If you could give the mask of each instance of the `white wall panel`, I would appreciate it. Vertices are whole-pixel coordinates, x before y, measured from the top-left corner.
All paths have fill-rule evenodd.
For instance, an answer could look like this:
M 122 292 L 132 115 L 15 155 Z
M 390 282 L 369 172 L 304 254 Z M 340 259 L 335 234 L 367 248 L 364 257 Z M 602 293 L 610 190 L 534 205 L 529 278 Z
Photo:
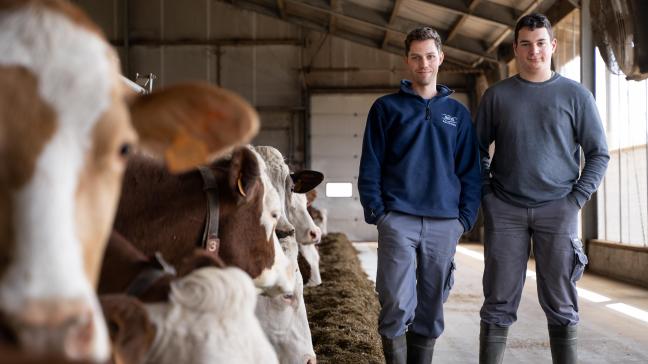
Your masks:
M 163 18 L 164 32 L 164 39 L 168 40 L 171 39 L 207 39 L 207 19 L 206 8 L 209 0 L 185 0 L 181 1 L 173 0 L 164 0 L 164 14 Z
M 125 0 L 105 0 L 101 1 L 91 0 L 74 0 L 73 2 L 77 4 L 88 13 L 90 17 L 102 30 L 108 39 L 114 40 L 121 39 L 123 32 L 122 14 L 123 10 L 123 4 Z
M 374 241 L 378 238 L 375 226 L 364 223 L 363 210 L 358 197 L 357 180 L 366 116 L 370 107 L 378 96 L 382 96 L 377 94 L 317 94 L 311 96 L 311 165 L 313 169 L 321 171 L 325 176 L 324 182 L 317 188 L 318 196 L 313 205 L 326 208 L 329 214 L 328 229 L 332 232 L 344 232 L 351 240 L 360 241 Z M 353 184 L 353 193 L 351 197 L 326 197 L 326 183 L 333 182 L 348 182 Z
M 256 86 L 256 76 L 254 71 L 255 61 L 254 48 L 230 47 L 221 47 L 220 76 L 220 85 L 241 95 L 254 105 L 256 105 L 256 96 L 254 91 Z
M 256 74 L 256 88 L 258 91 L 256 97 L 256 105 L 260 106 L 273 105 L 279 105 L 298 106 L 302 105 L 302 97 L 301 86 L 299 82 L 299 63 L 300 53 L 299 49 L 293 46 L 275 46 L 268 46 L 256 47 L 256 52 L 254 56 L 256 60 L 254 71 Z
M 221 2 L 216 1 L 212 1 L 210 8 L 211 28 L 213 34 L 217 34 L 217 38 L 221 39 L 236 38 L 253 38 L 256 33 L 256 29 L 255 22 L 257 15 L 253 12 L 242 10 Z
M 205 80 L 207 79 L 207 64 L 208 58 L 206 57 L 207 51 L 204 47 L 192 46 L 183 46 L 181 47 L 165 47 L 163 51 L 164 73 L 163 85 L 169 85 L 181 82 Z
M 162 34 L 162 19 L 163 17 L 162 0 L 138 0 L 136 1 L 129 1 L 129 26 L 130 36 L 134 39 L 146 38 L 147 39 L 160 39 Z

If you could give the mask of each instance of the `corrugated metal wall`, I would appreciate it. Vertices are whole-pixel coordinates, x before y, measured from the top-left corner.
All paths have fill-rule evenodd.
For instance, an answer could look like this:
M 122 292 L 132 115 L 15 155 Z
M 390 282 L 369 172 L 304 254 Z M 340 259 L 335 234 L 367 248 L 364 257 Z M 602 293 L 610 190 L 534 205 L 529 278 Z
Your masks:
M 162 86 L 190 80 L 203 80 L 237 92 L 257 107 L 262 119 L 262 130 L 253 143 L 274 145 L 280 149 L 293 165 L 300 167 L 308 162 L 308 101 L 310 93 L 325 91 L 387 92 L 396 88 L 400 79 L 405 77 L 403 58 L 383 51 L 310 30 L 214 0 L 108 0 L 104 1 L 76 0 L 99 25 L 119 51 L 125 75 L 133 79 L 136 73 L 157 75 L 156 86 Z M 466 75 L 449 73 L 441 75 L 441 82 L 466 89 Z

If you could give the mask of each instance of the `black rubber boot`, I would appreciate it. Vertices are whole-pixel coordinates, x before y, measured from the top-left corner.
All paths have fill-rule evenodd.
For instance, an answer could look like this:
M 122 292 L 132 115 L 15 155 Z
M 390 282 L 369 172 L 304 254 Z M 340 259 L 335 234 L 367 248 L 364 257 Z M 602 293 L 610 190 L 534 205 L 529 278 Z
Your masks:
M 391 339 L 381 336 L 384 358 L 385 356 L 385 364 L 407 364 L 407 343 L 405 335 L 402 335 Z
M 508 333 L 508 327 L 502 327 L 495 325 L 487 324 L 483 322 L 480 322 L 480 338 L 479 361 L 480 364 L 501 364 L 503 360 Z
M 415 332 L 406 332 L 407 346 L 407 364 L 431 364 L 432 362 L 436 339 L 414 333 Z
M 548 326 L 550 341 L 550 345 L 553 364 L 576 364 L 578 360 L 577 349 L 577 326 L 558 326 L 550 325 Z

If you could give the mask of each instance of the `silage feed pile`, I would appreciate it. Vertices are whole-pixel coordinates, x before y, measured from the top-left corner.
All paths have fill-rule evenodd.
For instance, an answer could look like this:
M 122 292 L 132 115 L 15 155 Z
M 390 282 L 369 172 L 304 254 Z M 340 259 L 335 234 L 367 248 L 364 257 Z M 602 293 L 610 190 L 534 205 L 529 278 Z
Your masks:
M 377 331 L 377 324 L 379 309 L 378 299 L 373 284 L 363 271 L 355 250 L 344 234 L 332 233 L 324 237 L 319 247 L 322 284 L 316 287 L 306 287 L 304 294 L 313 341 L 314 349 L 317 355 L 318 364 L 359 363 L 384 363 L 381 347 L 380 337 Z

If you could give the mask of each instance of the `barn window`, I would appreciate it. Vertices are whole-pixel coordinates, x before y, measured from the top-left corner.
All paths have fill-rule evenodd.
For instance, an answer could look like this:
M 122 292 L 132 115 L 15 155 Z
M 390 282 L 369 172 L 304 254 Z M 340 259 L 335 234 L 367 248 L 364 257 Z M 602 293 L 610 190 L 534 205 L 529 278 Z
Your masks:
M 352 183 L 345 182 L 343 183 L 326 183 L 326 197 L 352 197 Z
M 639 82 L 626 80 L 623 74 L 617 75 L 609 72 L 597 49 L 596 54 L 596 99 L 606 132 L 610 156 L 608 170 L 598 193 L 598 238 L 618 243 L 639 246 L 648 246 L 648 186 L 647 151 L 646 146 L 648 137 L 648 79 Z

